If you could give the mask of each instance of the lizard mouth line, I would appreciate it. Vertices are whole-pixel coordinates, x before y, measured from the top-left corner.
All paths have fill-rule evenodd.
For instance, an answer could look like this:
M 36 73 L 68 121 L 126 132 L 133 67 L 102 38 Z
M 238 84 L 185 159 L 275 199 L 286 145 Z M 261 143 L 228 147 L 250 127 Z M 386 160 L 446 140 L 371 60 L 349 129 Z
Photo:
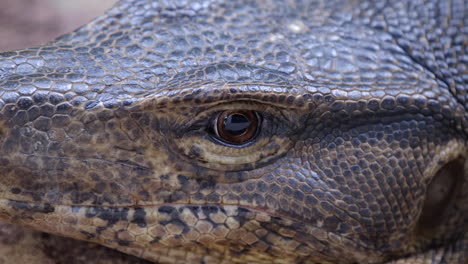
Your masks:
M 222 203 L 217 204 L 213 203 L 166 203 L 144 204 L 122 205 L 92 205 L 70 204 L 35 203 L 30 202 L 11 199 L 0 199 L 0 203 L 5 203 L 21 205 L 16 209 L 22 209 L 28 207 L 32 212 L 43 213 L 49 213 L 54 212 L 55 207 L 83 208 L 96 208 L 119 209 L 145 209 L 153 207 L 157 208 L 166 206 L 183 207 L 185 206 L 190 207 L 234 207 L 243 208 L 254 211 L 259 212 L 265 213 L 271 216 L 292 219 L 293 217 L 282 214 L 277 212 L 270 209 L 238 204 Z
M 0 211 L 0 218 L 9 219 L 14 223 L 16 218 L 23 224 L 34 227 L 38 225 L 33 221 L 23 220 L 33 218 L 35 214 L 49 215 L 64 218 L 71 213 L 77 218 L 102 219 L 103 215 L 107 215 L 106 221 L 116 222 L 119 221 L 138 224 L 142 228 L 146 228 L 148 219 L 141 218 L 141 215 L 160 214 L 168 213 L 172 207 L 174 210 L 193 209 L 199 208 L 202 212 L 204 207 L 209 212 L 216 210 L 220 210 L 226 214 L 238 218 L 255 218 L 257 222 L 263 221 L 266 225 L 271 224 L 284 227 L 293 230 L 303 238 L 301 239 L 320 240 L 324 245 L 329 243 L 329 237 L 345 239 L 348 243 L 357 245 L 355 247 L 367 251 L 377 250 L 375 247 L 364 245 L 355 241 L 351 237 L 343 236 L 342 234 L 325 229 L 319 222 L 310 222 L 306 224 L 301 219 L 293 217 L 268 209 L 236 204 L 217 204 L 207 203 L 203 204 L 169 203 L 121 206 L 79 205 L 58 204 L 54 205 L 50 204 L 32 203 L 8 199 L 0 199 L 0 208 L 9 208 L 9 211 Z M 124 218 L 119 218 L 124 211 L 128 213 L 128 217 Z M 53 233 L 61 233 L 60 231 L 50 230 Z M 25 215 L 31 216 L 25 219 Z M 8 203 L 8 207 L 3 206 Z
M 69 204 L 36 203 L 10 199 L 0 199 L 0 204 L 8 203 L 9 207 L 18 212 L 27 213 L 42 213 L 46 214 L 53 213 L 57 213 L 55 208 L 71 208 L 71 210 L 77 210 L 82 209 L 99 211 L 100 210 L 149 210 L 153 209 L 156 210 L 159 208 L 165 207 L 184 208 L 184 207 L 191 208 L 203 207 L 208 208 L 234 208 L 262 214 L 271 218 L 280 219 L 285 222 L 294 222 L 299 223 L 303 226 L 307 225 L 315 228 L 324 229 L 318 220 L 305 219 L 298 216 L 292 216 L 272 209 L 231 203 L 181 203 L 165 203 L 143 204 L 121 205 L 91 205 Z M 337 235 L 341 235 L 339 233 L 331 232 Z M 0 219 L 1 217 L 2 210 L 0 211 Z

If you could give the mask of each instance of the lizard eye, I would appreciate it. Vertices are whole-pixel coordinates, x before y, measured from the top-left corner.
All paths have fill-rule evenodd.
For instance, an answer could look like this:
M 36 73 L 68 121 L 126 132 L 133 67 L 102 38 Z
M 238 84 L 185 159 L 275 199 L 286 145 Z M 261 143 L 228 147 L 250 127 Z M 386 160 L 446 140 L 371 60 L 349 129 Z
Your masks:
M 260 123 L 261 119 L 258 113 L 254 111 L 248 110 L 228 110 L 220 113 L 214 121 L 213 130 L 217 138 L 226 143 L 234 145 L 241 145 L 247 143 L 253 139 L 258 133 Z
M 213 106 L 204 109 L 194 116 L 188 114 L 187 121 L 179 131 L 184 131 L 174 141 L 177 150 L 181 152 L 187 161 L 198 166 L 218 171 L 228 172 L 252 170 L 272 163 L 272 161 L 283 156 L 293 145 L 293 141 L 290 136 L 300 129 L 296 124 L 303 124 L 297 119 L 299 115 L 293 115 L 288 111 L 267 104 L 242 101 L 236 101 Z M 237 176 L 230 176 L 217 180 L 229 182 L 238 180 Z

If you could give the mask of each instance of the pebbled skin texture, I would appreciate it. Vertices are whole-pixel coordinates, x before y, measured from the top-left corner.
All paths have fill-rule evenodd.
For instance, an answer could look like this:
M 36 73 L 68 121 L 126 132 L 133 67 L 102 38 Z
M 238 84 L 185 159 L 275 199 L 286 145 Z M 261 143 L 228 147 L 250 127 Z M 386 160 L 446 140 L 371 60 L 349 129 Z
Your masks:
M 166 1 L 124 0 L 93 22 L 44 46 L 0 54 L 0 218 L 47 232 L 98 243 L 157 263 L 466 263 L 468 256 L 468 98 L 466 83 L 468 76 L 468 4 L 464 1 Z M 215 140 L 207 129 L 215 113 L 229 109 L 254 110 L 263 116 L 261 131 L 252 143 L 241 147 L 226 146 Z
M 110 249 L 90 242 L 80 241 L 69 238 L 61 237 L 31 230 L 18 225 L 0 223 L 0 263 L 4 264 L 13 263 L 38 264 L 59 264 L 63 263 L 78 264 L 86 263 L 95 264 L 150 264 L 151 262 Z

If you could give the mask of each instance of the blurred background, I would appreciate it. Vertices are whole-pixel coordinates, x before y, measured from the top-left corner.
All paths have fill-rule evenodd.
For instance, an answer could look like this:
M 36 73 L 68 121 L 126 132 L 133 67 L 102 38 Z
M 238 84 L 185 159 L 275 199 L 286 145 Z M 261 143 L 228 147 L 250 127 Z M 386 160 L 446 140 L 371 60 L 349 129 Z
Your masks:
M 88 22 L 94 18 L 102 14 L 118 0 L 0 0 L 0 51 L 4 51 L 24 48 L 36 46 L 47 42 L 57 37 L 73 30 Z

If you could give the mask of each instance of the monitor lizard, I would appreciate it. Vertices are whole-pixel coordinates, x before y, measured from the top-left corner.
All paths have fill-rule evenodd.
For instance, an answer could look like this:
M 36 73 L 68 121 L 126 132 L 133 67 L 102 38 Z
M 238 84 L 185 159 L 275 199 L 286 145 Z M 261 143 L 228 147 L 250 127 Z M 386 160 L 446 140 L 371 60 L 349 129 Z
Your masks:
M 157 263 L 465 263 L 468 255 L 468 79 L 468 4 L 465 0 L 427 1 L 317 1 L 122 0 L 104 15 L 75 31 L 39 47 L 0 53 L 0 219 L 50 233 L 93 242 Z

